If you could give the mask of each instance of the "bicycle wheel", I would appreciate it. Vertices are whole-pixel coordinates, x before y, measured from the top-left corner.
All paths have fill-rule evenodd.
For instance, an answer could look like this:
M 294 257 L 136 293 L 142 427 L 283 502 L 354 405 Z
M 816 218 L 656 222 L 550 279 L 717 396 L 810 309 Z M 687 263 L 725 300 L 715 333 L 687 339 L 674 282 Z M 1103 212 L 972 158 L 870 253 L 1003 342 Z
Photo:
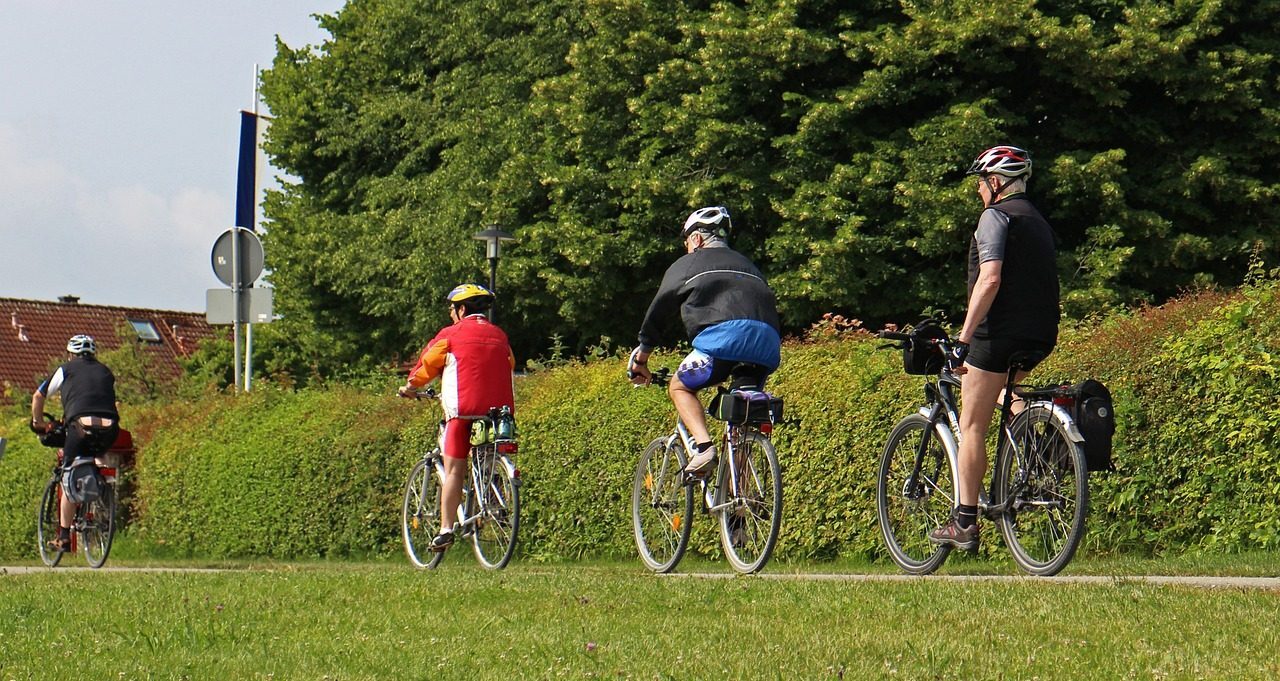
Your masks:
M 106 485 L 99 499 L 81 504 L 81 546 L 84 557 L 91 568 L 99 568 L 106 562 L 113 542 L 116 518 L 116 497 L 113 485 Z
M 632 510 L 634 536 L 640 557 L 647 568 L 659 574 L 673 571 L 686 551 L 690 536 L 694 494 L 692 486 L 684 484 L 682 471 L 686 463 L 682 446 L 677 438 L 663 437 L 654 440 L 645 448 L 637 464 L 633 481 Z
M 733 452 L 733 460 L 721 468 L 721 475 L 717 488 L 718 505 L 732 502 L 719 513 L 722 544 L 727 559 L 737 572 L 748 574 L 761 570 L 768 561 L 776 545 L 782 514 L 782 476 L 775 449 L 770 440 L 758 432 L 751 431 L 744 434 L 740 444 Z M 733 473 L 736 473 L 737 486 L 735 490 Z
M 502 569 L 510 562 L 516 547 L 520 516 L 519 481 L 512 473 L 515 469 L 509 460 L 490 451 L 477 459 L 483 468 L 477 478 L 485 486 L 473 496 L 482 512 L 476 523 L 473 538 L 474 553 L 481 564 L 488 569 Z
M 48 567 L 55 567 L 61 559 L 64 552 L 51 549 L 48 543 L 57 538 L 59 529 L 59 507 L 60 495 L 56 476 L 48 482 L 37 510 L 37 540 L 39 552 L 42 560 Z
M 1009 428 L 1012 436 L 997 455 L 993 473 L 993 500 L 997 505 L 1008 504 L 998 521 L 1002 535 L 1015 561 L 1023 571 L 1036 576 L 1050 576 L 1058 573 L 1069 563 L 1083 535 L 1088 502 L 1087 467 L 1082 447 L 1069 437 L 1067 427 L 1046 404 L 1033 404 L 1016 417 Z
M 409 474 L 406 484 L 402 512 L 402 536 L 406 553 L 413 565 L 420 568 L 435 568 L 445 554 L 431 551 L 431 541 L 440 530 L 440 505 L 442 481 L 436 467 L 437 457 L 434 453 L 416 463 Z
M 923 575 L 933 573 L 947 558 L 952 547 L 932 543 L 928 537 L 929 532 L 947 521 L 953 509 L 955 490 L 955 475 L 946 444 L 925 416 L 913 414 L 900 421 L 890 435 L 881 458 L 877 479 L 877 505 L 880 528 L 891 558 L 907 574 Z M 923 443 L 923 452 L 918 470 L 915 464 Z

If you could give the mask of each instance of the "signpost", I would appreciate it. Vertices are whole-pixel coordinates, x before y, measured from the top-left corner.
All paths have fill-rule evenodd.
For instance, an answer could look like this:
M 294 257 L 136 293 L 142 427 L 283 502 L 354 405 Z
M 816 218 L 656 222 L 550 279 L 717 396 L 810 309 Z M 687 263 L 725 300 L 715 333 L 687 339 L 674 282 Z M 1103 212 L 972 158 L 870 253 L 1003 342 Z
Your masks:
M 239 227 L 233 227 L 218 237 L 211 251 L 211 262 L 215 276 L 230 289 L 208 289 L 206 300 L 206 318 L 209 324 L 229 324 L 233 325 L 234 351 L 234 379 L 238 390 L 242 385 L 248 390 L 248 377 L 241 383 L 241 353 L 240 324 L 269 323 L 272 319 L 273 298 L 271 289 L 253 287 L 253 283 L 261 276 L 265 263 L 264 254 L 260 239 L 253 231 Z M 250 370 L 246 361 L 246 373 Z

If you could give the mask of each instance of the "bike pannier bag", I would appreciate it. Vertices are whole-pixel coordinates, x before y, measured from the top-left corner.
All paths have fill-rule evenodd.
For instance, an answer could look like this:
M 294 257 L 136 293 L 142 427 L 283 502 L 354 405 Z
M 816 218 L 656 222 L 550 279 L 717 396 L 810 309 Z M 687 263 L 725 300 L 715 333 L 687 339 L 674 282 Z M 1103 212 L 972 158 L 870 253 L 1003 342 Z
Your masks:
M 714 418 L 736 424 L 777 422 L 782 419 L 783 409 L 783 400 L 766 392 L 751 390 L 738 390 L 734 390 L 718 392 L 709 405 L 708 411 Z
M 912 375 L 932 375 L 940 373 L 945 363 L 945 359 L 939 347 L 930 341 L 947 337 L 946 333 L 939 325 L 927 319 L 916 326 L 907 345 L 903 350 L 903 361 L 905 373 Z
M 1073 417 L 1084 440 L 1083 446 L 1089 471 L 1114 471 L 1112 459 L 1112 440 L 1115 430 L 1115 415 L 1110 392 L 1103 384 L 1094 380 L 1087 380 L 1072 387 L 1072 393 L 1074 398 Z
M 98 500 L 101 496 L 105 484 L 96 466 L 91 460 L 82 460 L 78 459 L 76 463 L 64 470 L 61 484 L 64 493 L 73 503 L 84 503 Z

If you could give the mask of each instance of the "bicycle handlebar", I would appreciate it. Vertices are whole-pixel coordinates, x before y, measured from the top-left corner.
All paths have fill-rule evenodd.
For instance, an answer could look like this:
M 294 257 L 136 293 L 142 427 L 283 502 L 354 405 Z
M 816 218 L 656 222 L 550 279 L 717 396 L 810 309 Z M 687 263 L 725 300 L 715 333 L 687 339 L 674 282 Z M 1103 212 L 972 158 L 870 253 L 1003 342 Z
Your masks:
M 665 367 L 651 372 L 649 385 L 664 387 L 669 384 L 670 369 Z M 628 380 L 633 378 L 637 375 L 628 369 L 627 374 Z
M 417 400 L 424 399 L 439 399 L 439 397 L 433 388 L 428 388 L 423 390 L 419 390 L 408 393 L 397 392 L 398 396 L 408 399 L 413 399 Z

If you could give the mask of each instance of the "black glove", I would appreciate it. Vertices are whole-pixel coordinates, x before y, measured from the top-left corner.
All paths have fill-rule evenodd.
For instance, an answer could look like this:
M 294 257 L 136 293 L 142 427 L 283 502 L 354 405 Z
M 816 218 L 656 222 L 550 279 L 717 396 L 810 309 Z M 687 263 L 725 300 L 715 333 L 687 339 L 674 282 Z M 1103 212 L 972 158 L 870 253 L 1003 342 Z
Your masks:
M 969 352 L 969 344 L 957 340 L 952 342 L 951 349 L 946 358 L 948 369 L 953 371 L 963 365 Z

